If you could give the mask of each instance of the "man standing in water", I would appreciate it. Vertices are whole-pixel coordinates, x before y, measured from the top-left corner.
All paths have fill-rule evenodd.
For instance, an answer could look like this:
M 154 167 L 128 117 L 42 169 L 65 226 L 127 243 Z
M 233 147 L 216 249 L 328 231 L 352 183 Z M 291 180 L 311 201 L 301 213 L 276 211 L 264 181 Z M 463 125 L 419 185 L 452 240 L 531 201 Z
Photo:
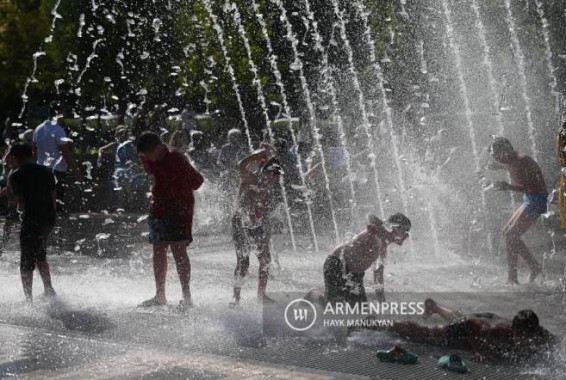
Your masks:
M 237 262 L 235 270 L 235 280 L 233 292 L 233 298 L 230 304 L 230 308 L 239 305 L 244 277 L 247 275 L 249 267 L 249 254 L 253 248 L 257 249 L 257 255 L 259 263 L 258 286 L 258 302 L 269 300 L 265 293 L 268 279 L 271 257 L 269 247 L 270 235 L 267 211 L 269 191 L 278 184 L 283 171 L 281 166 L 275 157 L 275 153 L 272 148 L 268 147 L 243 159 L 238 165 L 240 179 L 236 202 L 236 210 L 232 218 L 232 237 L 236 248 Z
M 505 236 L 508 262 L 508 282 L 512 284 L 518 284 L 517 270 L 518 256 L 522 256 L 529 266 L 531 271 L 529 281 L 533 282 L 542 270 L 541 266 L 532 255 L 521 237 L 533 224 L 539 216 L 547 211 L 547 204 L 548 194 L 546 184 L 540 167 L 531 157 L 519 155 L 513 148 L 508 139 L 501 137 L 495 137 L 490 147 L 491 157 L 496 161 L 487 168 L 494 170 L 503 169 L 509 172 L 512 184 L 502 181 L 498 181 L 493 184 L 494 190 L 507 191 L 515 191 L 524 193 L 524 202 L 514 213 L 505 226 L 503 232 Z

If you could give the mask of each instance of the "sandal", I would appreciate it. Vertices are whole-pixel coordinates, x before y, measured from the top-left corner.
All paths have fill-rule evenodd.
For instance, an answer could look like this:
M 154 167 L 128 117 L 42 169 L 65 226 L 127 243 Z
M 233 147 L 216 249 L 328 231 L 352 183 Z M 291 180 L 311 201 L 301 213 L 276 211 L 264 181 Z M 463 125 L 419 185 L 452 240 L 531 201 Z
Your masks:
M 388 350 L 380 350 L 376 352 L 376 357 L 380 360 L 384 362 L 396 363 L 405 364 L 414 364 L 419 360 L 417 355 L 407 351 L 401 347 L 396 345 L 392 349 Z
M 459 373 L 464 373 L 468 372 L 466 364 L 459 355 L 455 354 L 447 355 L 443 356 L 438 360 L 438 364 L 439 368 L 445 369 L 451 371 Z

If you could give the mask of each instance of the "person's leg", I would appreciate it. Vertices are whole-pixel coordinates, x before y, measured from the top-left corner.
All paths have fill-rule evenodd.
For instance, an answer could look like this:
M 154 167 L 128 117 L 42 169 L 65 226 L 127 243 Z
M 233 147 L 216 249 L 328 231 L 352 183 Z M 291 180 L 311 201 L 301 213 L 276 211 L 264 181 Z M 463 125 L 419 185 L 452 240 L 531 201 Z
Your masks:
M 232 222 L 232 237 L 235 247 L 237 259 L 236 267 L 234 273 L 234 279 L 233 298 L 229 305 L 235 306 L 240 302 L 241 294 L 241 289 L 244 279 L 248 272 L 250 263 L 249 260 L 249 247 L 247 235 L 240 222 L 239 217 L 233 217 Z
M 33 277 L 33 271 L 35 267 L 34 241 L 35 233 L 26 224 L 23 224 L 20 232 L 20 245 L 21 253 L 20 270 L 23 289 L 26 300 L 30 302 L 32 301 Z
M 185 242 L 172 242 L 171 247 L 172 253 L 176 263 L 177 270 L 179 277 L 182 289 L 183 297 L 183 301 L 185 305 L 191 305 L 190 281 L 191 277 L 191 267 L 190 260 L 187 253 L 187 248 L 188 244 Z
M 52 285 L 50 273 L 50 269 L 49 265 L 47 261 L 47 252 L 46 248 L 47 240 L 52 229 L 52 226 L 47 226 L 41 229 L 41 233 L 37 237 L 37 246 L 35 251 L 36 265 L 43 282 L 45 295 L 50 296 L 56 295 L 55 291 Z
M 165 290 L 167 269 L 167 256 L 168 242 L 161 242 L 153 244 L 153 261 L 154 271 L 156 286 L 156 300 L 163 301 L 163 303 L 166 303 L 166 294 Z
M 525 243 L 521 240 L 521 236 L 530 228 L 536 219 L 528 212 L 526 204 L 523 204 L 515 213 L 504 228 L 504 232 L 507 249 L 508 261 L 508 280 L 512 283 L 518 283 L 517 272 L 517 267 L 518 255 L 523 257 L 531 269 L 531 277 L 530 281 L 532 282 L 540 272 L 541 268 L 540 265 L 532 255 Z
M 375 291 L 377 298 L 378 302 L 385 302 L 384 289 L 384 265 L 380 264 L 378 268 L 374 271 L 374 283 L 376 287 Z
M 69 212 L 69 208 L 66 202 L 66 193 L 68 185 L 67 180 L 67 173 L 59 171 L 54 171 L 54 175 L 56 178 L 56 187 L 57 209 L 57 214 L 61 215 L 65 215 Z
M 323 273 L 325 289 L 325 298 L 327 302 L 340 302 L 344 300 L 344 293 L 345 283 L 343 275 L 343 265 L 339 258 L 334 256 L 328 256 L 323 265 Z
M 269 268 L 271 260 L 271 256 L 269 248 L 269 243 L 270 239 L 269 234 L 265 227 L 260 227 L 257 232 L 256 241 L 257 247 L 259 252 L 258 257 L 259 264 L 258 275 L 258 291 L 257 296 L 259 301 L 262 301 L 267 298 L 265 294 L 268 280 L 269 276 Z
M 437 314 L 446 321 L 449 322 L 459 319 L 463 318 L 465 315 L 457 310 L 454 310 L 444 306 L 442 306 L 437 303 L 432 298 L 427 298 L 424 303 L 424 314 L 425 318 L 426 318 L 434 314 Z

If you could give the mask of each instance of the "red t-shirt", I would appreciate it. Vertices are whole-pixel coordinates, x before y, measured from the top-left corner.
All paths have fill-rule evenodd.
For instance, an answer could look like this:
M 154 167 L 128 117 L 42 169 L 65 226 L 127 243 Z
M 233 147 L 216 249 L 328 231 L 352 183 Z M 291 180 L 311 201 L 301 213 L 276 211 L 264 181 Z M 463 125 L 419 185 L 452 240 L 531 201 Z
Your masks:
M 162 158 L 157 161 L 141 160 L 146 171 L 154 177 L 152 189 L 152 195 L 151 212 L 154 217 L 161 219 L 166 219 L 176 223 L 191 226 L 194 209 L 194 200 L 193 191 L 198 189 L 203 184 L 204 179 L 200 173 L 193 167 L 185 156 L 177 151 L 172 147 L 168 147 L 168 151 Z

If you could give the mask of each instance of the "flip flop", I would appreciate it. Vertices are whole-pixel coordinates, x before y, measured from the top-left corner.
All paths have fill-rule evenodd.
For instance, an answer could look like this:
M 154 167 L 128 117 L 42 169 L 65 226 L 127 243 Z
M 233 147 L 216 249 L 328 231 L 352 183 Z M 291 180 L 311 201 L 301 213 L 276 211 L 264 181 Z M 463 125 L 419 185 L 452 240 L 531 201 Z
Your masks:
M 451 371 L 459 373 L 465 373 L 469 371 L 465 363 L 460 356 L 456 354 L 451 355 L 447 355 L 443 356 L 438 360 L 438 364 L 439 368 L 445 369 Z
M 417 363 L 418 359 L 417 355 L 407 351 L 401 347 L 396 345 L 392 349 L 388 350 L 378 350 L 376 353 L 376 357 L 380 360 L 384 362 L 396 363 L 405 364 L 413 364 Z

